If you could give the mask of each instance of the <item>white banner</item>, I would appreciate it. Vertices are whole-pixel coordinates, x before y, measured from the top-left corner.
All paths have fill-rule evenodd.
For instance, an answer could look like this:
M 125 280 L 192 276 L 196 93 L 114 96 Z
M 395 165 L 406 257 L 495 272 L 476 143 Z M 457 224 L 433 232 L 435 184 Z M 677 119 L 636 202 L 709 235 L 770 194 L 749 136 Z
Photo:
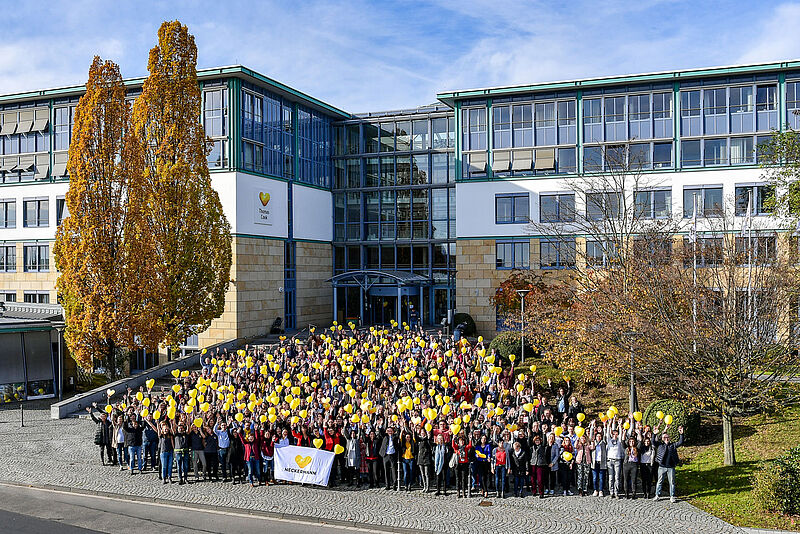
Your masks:
M 275 478 L 288 481 L 313 484 L 327 486 L 335 455 L 331 452 L 314 448 L 294 446 L 275 447 L 274 462 L 274 468 Z

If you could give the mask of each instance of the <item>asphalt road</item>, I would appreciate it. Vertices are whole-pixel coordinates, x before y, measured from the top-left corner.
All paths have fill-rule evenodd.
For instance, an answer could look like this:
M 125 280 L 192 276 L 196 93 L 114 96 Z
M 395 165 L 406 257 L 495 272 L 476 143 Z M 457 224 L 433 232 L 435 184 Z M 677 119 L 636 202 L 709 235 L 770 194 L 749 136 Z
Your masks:
M 241 514 L 200 510 L 181 506 L 127 501 L 123 498 L 96 497 L 57 491 L 0 484 L 0 531 L 16 534 L 76 534 L 138 532 L 157 532 L 166 534 L 207 533 L 276 532 L 288 534 L 340 534 L 358 532 L 375 532 L 355 528 L 323 526 L 295 521 L 269 519 Z

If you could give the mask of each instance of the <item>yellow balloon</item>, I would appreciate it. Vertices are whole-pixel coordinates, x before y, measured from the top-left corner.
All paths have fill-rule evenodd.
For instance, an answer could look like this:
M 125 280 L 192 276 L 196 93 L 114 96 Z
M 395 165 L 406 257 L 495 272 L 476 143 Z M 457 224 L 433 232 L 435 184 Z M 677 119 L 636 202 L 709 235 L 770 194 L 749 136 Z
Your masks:
M 567 462 L 571 461 L 573 457 L 573 455 L 568 451 L 564 451 L 562 454 L 562 458 Z
M 667 415 L 664 417 L 664 421 L 666 425 L 671 425 L 673 421 L 673 416 L 671 415 Z
M 176 369 L 175 369 L 171 371 L 171 373 L 174 378 L 178 378 L 180 375 L 180 370 Z
M 106 413 L 110 414 L 113 410 L 113 407 L 110 405 L 106 405 L 105 408 Z
M 136 396 L 137 401 L 141 401 L 143 400 L 143 396 L 142 392 L 137 392 L 135 398 Z
M 555 427 L 554 432 L 554 433 L 556 436 L 560 436 L 563 432 L 563 428 L 559 426 L 560 427 Z
M 143 410 L 142 408 L 141 415 L 144 419 L 145 418 L 149 416 L 149 411 L 147 408 L 144 408 Z
M 154 419 L 159 420 L 161 417 L 161 412 L 158 410 L 157 410 L 153 412 L 153 415 Z
M 242 413 L 238 413 L 234 416 L 236 421 L 240 423 L 243 421 L 244 417 L 244 416 Z
M 574 429 L 575 433 L 579 438 L 583 436 L 585 432 L 585 428 L 579 426 Z
M 659 420 L 660 420 L 664 419 L 665 415 L 662 411 L 657 411 L 656 416 Z
M 576 417 L 579 422 L 583 422 L 585 418 L 585 414 L 581 412 L 582 413 L 578 413 Z
M 324 440 L 321 438 L 315 438 L 313 441 L 313 445 L 318 449 L 320 449 L 324 444 Z
M 334 448 L 334 452 L 335 454 L 339 454 L 343 453 L 345 449 L 339 444 L 336 444 Z
M 146 381 L 146 387 L 150 390 L 152 389 L 155 383 L 155 381 L 154 379 L 150 379 Z
M 150 406 L 151 402 L 149 398 L 144 398 L 142 402 L 143 406 L 148 407 Z
M 203 419 L 198 417 L 193 420 L 193 424 L 198 428 L 200 428 L 201 427 L 203 423 Z
M 634 412 L 633 416 L 634 416 L 635 421 L 640 422 L 642 418 L 642 412 L 636 411 L 638 412 Z

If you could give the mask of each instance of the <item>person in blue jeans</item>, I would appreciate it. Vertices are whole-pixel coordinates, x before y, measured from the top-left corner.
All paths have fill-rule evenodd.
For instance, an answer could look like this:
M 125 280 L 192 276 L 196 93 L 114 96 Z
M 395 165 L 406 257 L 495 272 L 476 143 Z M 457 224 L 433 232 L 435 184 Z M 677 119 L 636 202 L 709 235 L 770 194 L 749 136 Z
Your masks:
M 591 453 L 592 476 L 594 491 L 593 496 L 604 497 L 605 481 L 605 471 L 607 468 L 607 454 L 606 443 L 603 439 L 602 432 L 598 431 L 595 435 L 595 441 L 589 446 Z M 593 430 L 593 423 L 589 430 Z
M 175 433 L 173 437 L 175 457 L 177 465 L 179 480 L 179 485 L 187 484 L 189 459 L 190 453 L 189 436 L 186 431 L 186 424 L 182 422 L 177 425 Z
M 144 430 L 139 421 L 135 416 L 131 416 L 130 420 L 125 422 L 123 427 L 125 438 L 125 444 L 128 449 L 130 461 L 130 474 L 133 476 L 137 463 L 138 458 L 138 468 L 141 474 L 143 465 L 142 455 L 143 433 Z
M 401 435 L 400 455 L 401 453 L 401 462 L 403 473 L 403 483 L 407 491 L 410 491 L 413 482 L 414 470 L 414 465 L 417 452 L 416 442 L 413 435 L 405 429 Z
M 222 473 L 223 481 L 228 482 L 228 453 L 230 445 L 230 435 L 225 421 L 220 416 L 212 429 L 217 438 L 218 444 L 218 460 Z
M 172 483 L 172 472 L 174 449 L 174 439 L 172 431 L 166 421 L 161 422 L 158 429 L 151 420 L 147 420 L 147 423 L 153 430 L 158 432 L 158 440 L 157 444 L 160 450 L 160 461 L 161 467 L 160 476 L 164 484 Z
M 147 469 L 149 459 L 150 470 L 156 470 L 158 462 L 158 456 L 159 438 L 158 431 L 153 429 L 149 424 L 144 427 L 143 440 L 143 447 L 142 452 L 144 468 Z M 161 479 L 160 470 L 159 472 L 159 478 Z
M 658 500 L 659 498 L 665 476 L 668 480 L 670 497 L 671 502 L 676 502 L 675 489 L 675 469 L 679 460 L 677 449 L 683 444 L 684 438 L 684 430 L 682 426 L 678 426 L 679 438 L 676 443 L 672 443 L 669 435 L 666 431 L 669 426 L 668 424 L 664 430 L 663 434 L 659 437 L 659 430 L 658 425 L 654 430 L 654 444 L 656 448 L 656 454 L 655 461 L 659 464 L 658 472 L 658 476 L 655 493 L 653 500 Z
M 500 438 L 497 447 L 494 449 L 493 454 L 492 470 L 495 476 L 495 485 L 497 496 L 500 498 L 504 498 L 504 492 L 508 463 L 508 452 L 505 447 L 505 442 L 503 438 Z
M 113 426 L 113 434 L 112 438 L 114 446 L 115 446 L 117 455 L 116 455 L 121 471 L 129 464 L 129 459 L 128 450 L 125 446 L 125 434 L 123 426 L 123 417 L 120 415 L 115 418 Z

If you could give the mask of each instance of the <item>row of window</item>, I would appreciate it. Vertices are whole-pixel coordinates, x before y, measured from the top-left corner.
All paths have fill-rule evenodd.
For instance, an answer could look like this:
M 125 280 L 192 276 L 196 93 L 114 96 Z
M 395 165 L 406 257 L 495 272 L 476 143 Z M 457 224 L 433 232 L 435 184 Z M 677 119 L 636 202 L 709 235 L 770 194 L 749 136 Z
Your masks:
M 737 265 L 766 264 L 775 260 L 777 253 L 777 237 L 772 236 L 734 237 L 734 252 Z M 574 238 L 550 238 L 539 240 L 540 252 L 539 269 L 559 269 L 574 268 L 576 263 L 576 242 Z M 495 269 L 530 269 L 530 240 L 525 240 L 496 241 Z M 720 237 L 698 237 L 697 242 L 697 267 L 712 267 L 721 265 L 724 259 L 724 239 Z M 604 267 L 612 265 L 617 254 L 614 244 L 610 242 L 585 241 L 585 260 L 589 266 Z M 657 255 L 651 250 L 647 251 L 650 256 L 657 257 L 656 261 L 670 261 L 672 256 L 672 241 L 666 240 L 661 243 Z M 684 250 L 691 250 L 693 246 L 688 237 L 683 239 Z M 684 266 L 688 267 L 695 261 L 694 256 L 684 258 Z
M 49 227 L 49 200 L 46 198 L 36 198 L 34 199 L 26 199 L 22 201 L 23 227 Z M 0 228 L 7 229 L 16 228 L 17 220 L 16 200 L 12 199 L 0 199 Z M 61 224 L 62 220 L 69 215 L 64 197 L 56 197 L 56 223 L 58 227 Z
M 242 162 L 243 168 L 277 176 L 292 177 L 294 173 L 294 144 L 293 106 L 279 98 L 254 87 L 242 92 Z
M 335 272 L 363 269 L 402 270 L 413 270 L 417 272 L 426 272 L 430 269 L 440 272 L 452 271 L 455 267 L 455 246 L 453 242 L 428 245 L 398 245 L 334 246 L 334 268 Z
M 723 186 L 710 186 L 688 187 L 683 188 L 683 217 L 720 217 L 723 212 Z M 770 185 L 741 185 L 735 187 L 734 211 L 736 216 L 746 216 L 749 210 L 751 215 L 768 215 L 774 211 L 775 187 Z M 575 193 L 541 193 L 539 197 L 539 222 L 574 222 L 576 217 Z M 634 197 L 634 213 L 641 218 L 668 218 L 672 216 L 672 190 L 667 188 L 637 191 Z M 529 207 L 530 203 L 529 193 L 511 193 L 495 195 L 495 224 L 512 224 L 527 223 L 531 220 Z M 595 221 L 621 217 L 620 194 L 616 192 L 586 193 L 585 218 Z
M 23 291 L 23 302 L 28 303 L 49 304 L 50 300 L 49 292 L 39 291 Z M 7 291 L 0 291 L 0 302 L 17 302 L 17 292 L 9 290 Z
M 373 191 L 360 193 L 356 192 L 334 193 L 334 239 L 339 240 L 349 240 L 442 239 L 455 238 L 455 220 L 456 204 L 455 188 Z
M 45 244 L 31 243 L 25 243 L 23 246 L 23 272 L 48 272 L 50 269 L 49 252 L 49 245 Z M 17 272 L 17 250 L 16 243 L 6 243 L 0 244 L 0 272 Z
M 377 124 L 370 123 L 341 125 L 334 128 L 334 155 L 352 155 L 364 153 L 398 152 L 453 148 L 455 144 L 454 118 L 450 116 L 419 119 L 400 121 L 384 122 Z
M 352 189 L 364 187 L 386 187 L 453 183 L 455 176 L 455 162 L 453 152 L 398 156 L 391 156 L 344 159 L 334 160 L 335 170 L 334 189 Z

